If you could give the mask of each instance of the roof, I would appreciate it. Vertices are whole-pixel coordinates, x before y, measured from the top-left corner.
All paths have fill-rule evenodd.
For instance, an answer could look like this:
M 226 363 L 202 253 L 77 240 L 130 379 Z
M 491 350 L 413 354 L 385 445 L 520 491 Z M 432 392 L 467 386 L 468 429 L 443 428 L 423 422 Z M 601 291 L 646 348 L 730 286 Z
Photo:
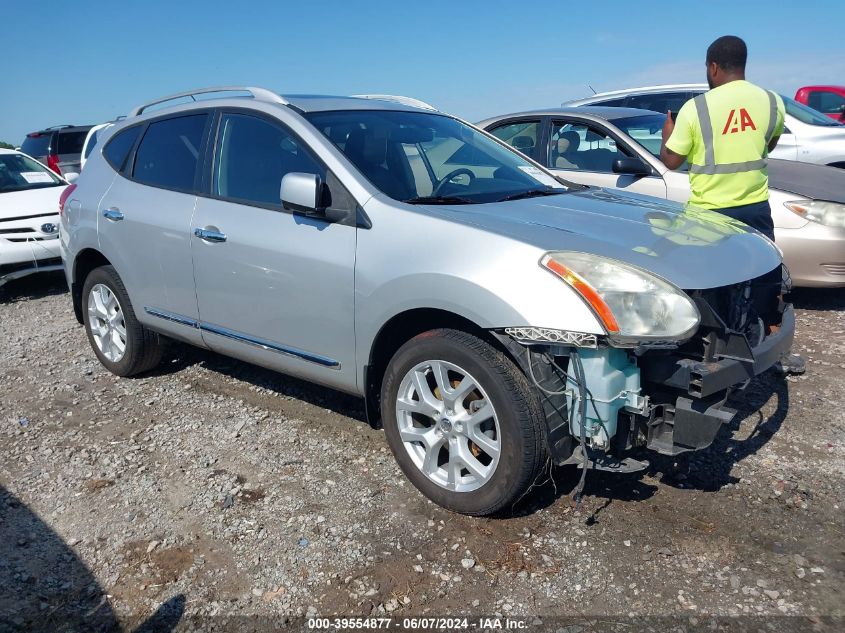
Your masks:
M 34 134 L 45 135 L 49 133 L 71 131 L 75 132 L 78 131 L 86 131 L 92 127 L 92 125 L 58 125 L 31 132 L 28 135 Z
M 302 113 L 339 110 L 369 110 L 436 111 L 433 107 L 419 100 L 408 97 L 395 95 L 375 94 L 342 96 L 303 94 L 283 95 L 265 88 L 245 86 L 215 86 L 187 91 L 156 99 L 137 106 L 128 113 L 130 118 L 149 111 L 152 107 L 180 100 L 191 99 L 189 103 L 179 103 L 161 107 L 155 112 L 170 111 L 178 111 L 182 106 L 219 100 L 240 100 L 246 98 L 252 99 L 258 102 L 291 107 Z M 241 93 L 236 95 L 230 93 Z
M 23 153 L 17 150 L 4 148 L 0 148 L 0 154 L 20 154 Z
M 292 106 L 304 112 L 315 112 L 341 110 L 391 110 L 425 112 L 431 113 L 433 109 L 413 106 L 392 99 L 388 100 L 388 95 L 383 95 L 383 99 L 372 97 L 336 96 L 327 95 L 281 95 L 285 100 Z
M 839 85 L 810 85 L 799 88 L 797 92 L 804 90 L 826 90 L 833 91 L 841 93 L 845 92 L 845 86 Z
M 574 105 L 591 101 L 595 99 L 600 99 L 624 96 L 632 94 L 641 94 L 653 92 L 659 93 L 668 90 L 708 90 L 707 84 L 701 83 L 687 83 L 685 84 L 668 84 L 624 89 L 598 93 L 580 99 L 569 101 L 564 105 Z
M 622 107 L 594 106 L 579 106 L 575 107 L 564 107 L 544 109 L 521 112 L 491 117 L 477 124 L 483 127 L 491 122 L 511 118 L 530 116 L 552 117 L 560 115 L 573 115 L 593 117 L 610 121 L 638 116 L 661 114 L 650 110 Z

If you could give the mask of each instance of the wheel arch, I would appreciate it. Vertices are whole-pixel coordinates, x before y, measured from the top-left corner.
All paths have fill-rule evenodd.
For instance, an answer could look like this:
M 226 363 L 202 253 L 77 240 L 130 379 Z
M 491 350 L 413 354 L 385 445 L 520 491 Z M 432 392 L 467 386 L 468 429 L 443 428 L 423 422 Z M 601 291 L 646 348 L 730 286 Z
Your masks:
M 86 279 L 93 270 L 102 266 L 111 265 L 111 263 L 104 255 L 94 248 L 86 248 L 78 253 L 73 262 L 73 267 L 71 273 L 71 291 L 74 313 L 78 322 L 83 324 L 82 305 L 82 289 Z
M 427 331 L 446 328 L 463 331 L 476 336 L 503 352 L 519 366 L 517 361 L 495 336 L 469 318 L 448 310 L 439 308 L 411 308 L 395 315 L 383 324 L 373 340 L 368 357 L 368 361 L 363 372 L 365 407 L 368 423 L 377 428 L 381 425 L 380 404 L 380 394 L 382 381 L 388 364 L 397 350 L 409 340 Z

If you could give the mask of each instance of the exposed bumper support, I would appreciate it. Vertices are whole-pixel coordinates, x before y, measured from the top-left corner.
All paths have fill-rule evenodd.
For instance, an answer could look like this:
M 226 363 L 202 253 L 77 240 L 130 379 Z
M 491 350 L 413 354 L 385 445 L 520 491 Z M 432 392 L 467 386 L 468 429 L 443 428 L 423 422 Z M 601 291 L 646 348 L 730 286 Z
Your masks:
M 793 307 L 788 304 L 783 313 L 781 326 L 778 332 L 768 336 L 756 347 L 739 357 L 729 357 L 726 352 L 721 359 L 710 362 L 699 362 L 687 359 L 668 359 L 664 362 L 652 362 L 644 365 L 644 379 L 650 382 L 659 383 L 685 391 L 694 398 L 706 398 L 747 381 L 764 372 L 776 363 L 783 353 L 788 352 L 792 345 L 795 329 L 795 319 Z

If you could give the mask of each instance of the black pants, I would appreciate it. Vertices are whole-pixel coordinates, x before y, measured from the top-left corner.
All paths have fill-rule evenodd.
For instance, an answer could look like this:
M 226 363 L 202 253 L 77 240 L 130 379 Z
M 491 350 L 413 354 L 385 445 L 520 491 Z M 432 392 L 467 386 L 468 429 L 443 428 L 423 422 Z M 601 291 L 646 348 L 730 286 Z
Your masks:
M 766 325 L 776 325 L 780 324 L 779 301 L 783 276 L 779 265 L 770 272 L 752 280 L 752 301 L 757 313 L 763 320 Z M 757 230 L 774 242 L 774 228 L 769 201 L 722 209 L 714 209 L 718 212 L 740 221 Z

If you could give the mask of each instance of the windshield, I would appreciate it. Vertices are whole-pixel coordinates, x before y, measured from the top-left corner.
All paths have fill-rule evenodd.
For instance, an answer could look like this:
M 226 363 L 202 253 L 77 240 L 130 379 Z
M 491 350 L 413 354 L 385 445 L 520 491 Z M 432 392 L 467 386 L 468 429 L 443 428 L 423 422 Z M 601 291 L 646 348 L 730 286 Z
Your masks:
M 522 197 L 563 193 L 568 189 L 552 176 L 529 162 L 519 154 L 500 144 L 466 124 L 445 115 L 416 112 L 347 110 L 306 114 L 310 122 L 338 147 L 370 182 L 392 199 L 413 203 L 435 203 L 462 204 L 491 202 Z
M 641 145 L 650 153 L 659 158 L 662 138 L 662 129 L 665 119 L 665 115 L 654 114 L 618 119 L 614 119 L 610 122 L 620 129 Z
M 66 184 L 43 166 L 27 156 L 20 154 L 14 153 L 12 154 L 0 154 L 0 193 L 59 186 Z
M 803 123 L 816 126 L 833 127 L 841 127 L 842 124 L 807 106 L 781 94 L 785 106 L 786 112 Z

